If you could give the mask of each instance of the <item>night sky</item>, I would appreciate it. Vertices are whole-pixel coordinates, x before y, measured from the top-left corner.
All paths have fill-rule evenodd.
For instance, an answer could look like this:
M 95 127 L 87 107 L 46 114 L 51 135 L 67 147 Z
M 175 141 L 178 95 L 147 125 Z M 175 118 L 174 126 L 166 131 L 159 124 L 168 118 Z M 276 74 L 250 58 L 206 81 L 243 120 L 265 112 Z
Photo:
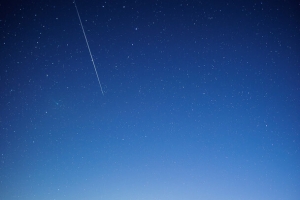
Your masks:
M 185 0 L 166 0 L 76 1 L 77 6 L 103 90 L 102 94 L 73 0 L 7 1 L 0 2 L 0 79 L 1 83 L 0 114 L 0 200 L 7 200 L 300 200 L 300 3 L 295 0 L 264 0 L 260 1 L 216 0 L 203 1 Z

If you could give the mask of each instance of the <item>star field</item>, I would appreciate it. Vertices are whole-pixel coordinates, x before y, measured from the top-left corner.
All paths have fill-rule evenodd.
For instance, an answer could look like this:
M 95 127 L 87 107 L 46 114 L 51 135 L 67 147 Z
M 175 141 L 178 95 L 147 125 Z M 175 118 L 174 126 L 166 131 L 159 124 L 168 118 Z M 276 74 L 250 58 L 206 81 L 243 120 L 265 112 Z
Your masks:
M 195 1 L 191 0 L 159 1 L 75 1 L 86 36 L 86 41 L 73 1 L 47 1 L 5 1 L 0 3 L 0 67 L 1 94 L 0 137 L 0 199 L 9 200 L 65 200 L 69 199 L 112 200 L 180 200 L 184 199 L 197 200 L 202 199 L 255 200 L 298 200 L 300 196 L 300 123 L 300 63 L 299 4 L 295 1 Z M 95 67 L 101 82 L 102 92 L 97 79 Z

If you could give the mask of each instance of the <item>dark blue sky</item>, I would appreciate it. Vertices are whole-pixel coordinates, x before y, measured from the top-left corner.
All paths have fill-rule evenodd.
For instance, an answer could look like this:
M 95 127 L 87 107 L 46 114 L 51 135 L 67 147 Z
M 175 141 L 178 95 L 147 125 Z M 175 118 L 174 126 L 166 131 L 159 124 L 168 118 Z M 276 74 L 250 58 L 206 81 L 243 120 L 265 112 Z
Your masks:
M 300 195 L 300 26 L 300 4 L 296 1 L 234 1 L 191 1 L 154 1 L 76 1 L 81 18 L 104 92 L 103 96 L 97 78 L 73 2 L 55 0 L 35 1 L 5 1 L 0 3 L 0 68 L 1 93 L 0 144 L 0 200 L 72 200 L 76 199 L 103 200 L 203 200 L 300 200 Z

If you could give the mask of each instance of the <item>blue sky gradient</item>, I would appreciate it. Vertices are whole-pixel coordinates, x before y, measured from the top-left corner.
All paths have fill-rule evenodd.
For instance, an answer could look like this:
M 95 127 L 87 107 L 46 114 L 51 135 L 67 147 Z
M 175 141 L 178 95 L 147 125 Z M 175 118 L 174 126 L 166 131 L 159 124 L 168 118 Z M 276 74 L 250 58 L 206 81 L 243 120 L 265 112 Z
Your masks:
M 66 200 L 70 199 L 109 200 L 200 200 L 300 200 L 300 103 L 300 63 L 299 4 L 295 1 L 176 1 L 76 1 L 77 5 L 104 92 L 102 95 L 73 1 L 46 1 L 37 2 L 25 1 L 4 2 L 0 4 L 1 27 L 0 51 L 1 81 L 0 156 L 0 200 Z

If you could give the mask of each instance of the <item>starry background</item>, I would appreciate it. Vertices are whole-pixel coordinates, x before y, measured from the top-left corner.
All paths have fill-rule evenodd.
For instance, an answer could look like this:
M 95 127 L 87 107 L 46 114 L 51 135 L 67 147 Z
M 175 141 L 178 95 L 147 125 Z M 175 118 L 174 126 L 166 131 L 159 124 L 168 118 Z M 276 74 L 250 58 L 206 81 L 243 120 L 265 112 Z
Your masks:
M 204 199 L 217 200 L 221 199 L 236 200 L 300 200 L 300 37 L 300 4 L 293 0 L 255 1 L 217 1 L 170 0 L 162 1 L 108 1 L 76 1 L 104 91 L 102 95 L 73 1 L 56 0 L 24 1 L 1 1 L 0 6 L 0 41 L 1 90 L 0 147 L 0 199 L 7 200 L 54 200 L 88 199 L 93 200 L 161 200 Z

